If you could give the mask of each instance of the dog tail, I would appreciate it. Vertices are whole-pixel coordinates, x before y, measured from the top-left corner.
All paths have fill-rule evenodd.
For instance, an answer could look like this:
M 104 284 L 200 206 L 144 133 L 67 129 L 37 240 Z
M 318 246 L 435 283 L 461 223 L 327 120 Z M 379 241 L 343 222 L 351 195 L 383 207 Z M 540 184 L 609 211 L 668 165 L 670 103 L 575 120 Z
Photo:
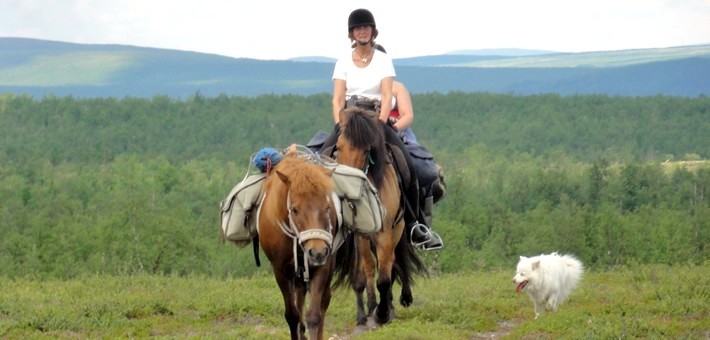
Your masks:
M 565 266 L 567 285 L 566 283 L 568 293 L 572 291 L 578 284 L 582 277 L 584 270 L 584 266 L 581 261 L 574 256 L 574 255 L 563 255 Z

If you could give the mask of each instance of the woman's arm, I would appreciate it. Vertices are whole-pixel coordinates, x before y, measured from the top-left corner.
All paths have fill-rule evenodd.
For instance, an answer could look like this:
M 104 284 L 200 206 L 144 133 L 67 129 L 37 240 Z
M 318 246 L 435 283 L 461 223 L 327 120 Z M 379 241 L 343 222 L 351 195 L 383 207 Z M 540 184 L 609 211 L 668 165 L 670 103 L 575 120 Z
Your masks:
M 404 85 L 400 83 L 395 81 L 393 85 L 393 95 L 395 96 L 399 113 L 399 119 L 394 125 L 398 131 L 402 131 L 410 127 L 413 122 L 414 118 L 413 106 L 411 100 L 410 94 Z
M 393 77 L 386 77 L 381 80 L 381 90 L 382 94 L 381 103 L 381 109 L 379 115 L 379 119 L 384 122 L 387 122 L 390 112 L 392 109 L 392 97 L 393 81 L 394 81 Z
M 334 79 L 334 86 L 332 103 L 333 107 L 333 117 L 335 124 L 339 123 L 339 115 L 340 111 L 344 109 L 345 103 L 346 81 L 342 79 Z

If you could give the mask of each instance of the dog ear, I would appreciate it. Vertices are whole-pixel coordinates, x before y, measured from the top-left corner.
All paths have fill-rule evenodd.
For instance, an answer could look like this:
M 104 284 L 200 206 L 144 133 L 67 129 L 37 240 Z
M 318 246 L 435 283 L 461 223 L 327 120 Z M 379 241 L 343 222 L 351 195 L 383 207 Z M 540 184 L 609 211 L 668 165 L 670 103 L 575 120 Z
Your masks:
M 532 263 L 532 268 L 533 270 L 537 270 L 537 269 L 540 265 L 540 260 L 538 260 Z

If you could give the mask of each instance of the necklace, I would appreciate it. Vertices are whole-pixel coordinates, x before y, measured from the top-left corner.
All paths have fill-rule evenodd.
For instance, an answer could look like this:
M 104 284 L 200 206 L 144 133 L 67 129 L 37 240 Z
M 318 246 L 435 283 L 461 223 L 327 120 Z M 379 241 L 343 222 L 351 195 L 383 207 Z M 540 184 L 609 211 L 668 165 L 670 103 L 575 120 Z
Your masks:
M 361 61 L 363 64 L 367 64 L 368 60 L 369 52 L 367 53 L 365 57 L 364 57 L 358 53 L 357 49 L 354 50 L 357 56 L 361 58 Z

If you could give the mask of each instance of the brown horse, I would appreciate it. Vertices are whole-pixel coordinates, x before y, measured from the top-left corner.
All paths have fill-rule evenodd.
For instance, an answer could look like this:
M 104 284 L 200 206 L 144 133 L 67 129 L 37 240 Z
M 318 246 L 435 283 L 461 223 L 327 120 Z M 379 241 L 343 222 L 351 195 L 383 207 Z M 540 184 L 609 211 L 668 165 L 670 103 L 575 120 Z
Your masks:
M 406 307 L 414 301 L 411 292 L 412 274 L 416 272 L 425 273 L 425 268 L 404 232 L 405 225 L 402 216 L 403 201 L 397 173 L 391 161 L 384 135 L 385 125 L 378 120 L 374 112 L 355 108 L 349 108 L 340 112 L 339 123 L 342 130 L 336 145 L 336 158 L 338 163 L 361 169 L 367 174 L 369 179 L 378 190 L 383 204 L 387 212 L 387 217 L 381 230 L 370 235 L 361 235 L 357 238 L 356 246 L 360 261 L 350 274 L 350 281 L 357 298 L 357 324 L 364 324 L 374 311 L 375 322 L 382 324 L 390 321 L 394 316 L 394 309 L 392 288 L 395 279 L 403 285 L 399 303 Z M 362 294 L 366 287 L 368 294 L 368 313 L 365 314 Z M 377 287 L 380 297 L 378 303 L 374 287 L 375 265 L 377 269 Z
M 325 315 L 331 299 L 331 284 L 336 268 L 333 239 L 337 232 L 337 217 L 333 203 L 337 196 L 333 196 L 334 185 L 332 179 L 332 171 L 293 155 L 286 155 L 273 169 L 276 175 L 271 174 L 266 177 L 264 188 L 264 196 L 258 215 L 259 243 L 271 263 L 277 283 L 282 293 L 285 307 L 285 317 L 289 327 L 292 339 L 305 338 L 305 329 L 307 326 L 310 339 L 322 339 L 324 326 Z M 302 312 L 307 291 L 310 291 L 310 302 L 304 326 Z

